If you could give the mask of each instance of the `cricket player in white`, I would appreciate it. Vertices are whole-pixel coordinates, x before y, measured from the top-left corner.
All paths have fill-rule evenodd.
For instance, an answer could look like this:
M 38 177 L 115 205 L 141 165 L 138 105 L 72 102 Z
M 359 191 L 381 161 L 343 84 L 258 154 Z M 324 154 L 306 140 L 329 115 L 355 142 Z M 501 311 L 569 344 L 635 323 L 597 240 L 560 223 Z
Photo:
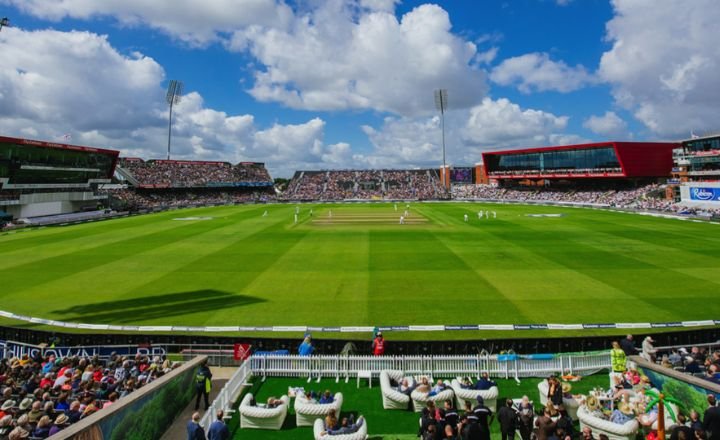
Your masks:
M 464 222 L 468 222 L 468 220 L 469 218 L 467 214 L 464 214 Z
M 405 218 L 404 216 L 400 216 L 399 224 L 402 224 L 400 225 L 404 224 Z

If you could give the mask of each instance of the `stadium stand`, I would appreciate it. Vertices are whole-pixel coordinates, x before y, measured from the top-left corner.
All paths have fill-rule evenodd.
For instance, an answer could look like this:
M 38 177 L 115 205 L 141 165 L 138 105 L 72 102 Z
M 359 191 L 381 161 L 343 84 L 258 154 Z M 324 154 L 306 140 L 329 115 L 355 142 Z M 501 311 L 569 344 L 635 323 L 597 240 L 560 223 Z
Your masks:
M 447 198 L 448 194 L 441 186 L 436 171 L 424 169 L 418 170 L 384 170 L 343 170 L 321 171 L 297 171 L 291 181 L 283 198 L 287 200 L 350 200 L 355 199 L 366 200 L 379 199 L 417 200 L 440 199 Z
M 38 350 L 33 357 L 25 354 L 20 357 L 7 358 L 0 360 L 0 438 L 14 438 L 10 434 L 11 430 L 20 432 L 22 438 L 46 438 L 74 423 L 111 405 L 118 400 L 169 372 L 178 365 L 156 356 L 152 359 L 140 355 L 130 359 L 115 355 L 104 361 L 97 357 L 72 356 L 63 358 L 56 358 L 52 355 L 42 356 Z
M 578 187 L 562 188 L 543 188 L 539 187 L 513 188 L 505 188 L 489 185 L 454 185 L 451 190 L 453 199 L 460 200 L 482 200 L 520 202 L 551 202 L 595 206 L 657 211 L 675 213 L 701 215 L 709 216 L 720 212 L 720 210 L 706 209 L 688 207 L 655 195 L 663 193 L 664 185 L 656 184 L 650 184 L 631 189 L 583 189 Z
M 137 158 L 121 158 L 119 167 L 125 176 L 130 175 L 137 183 L 133 185 L 142 188 L 189 188 L 222 187 L 265 187 L 272 186 L 272 180 L 263 163 L 242 163 L 235 165 L 225 162 L 192 161 L 154 160 L 145 161 Z
M 123 188 L 106 190 L 112 206 L 117 209 L 128 210 L 155 209 L 178 207 L 256 202 L 265 202 L 274 198 L 273 181 L 263 163 L 245 162 L 234 165 L 227 162 L 158 160 L 145 161 L 138 158 L 121 158 L 115 174 L 129 185 Z
M 0 209 L 16 219 L 41 216 L 47 216 L 99 209 L 98 206 L 104 204 L 106 196 L 98 193 L 98 185 L 110 183 L 119 152 L 111 150 L 0 136 Z

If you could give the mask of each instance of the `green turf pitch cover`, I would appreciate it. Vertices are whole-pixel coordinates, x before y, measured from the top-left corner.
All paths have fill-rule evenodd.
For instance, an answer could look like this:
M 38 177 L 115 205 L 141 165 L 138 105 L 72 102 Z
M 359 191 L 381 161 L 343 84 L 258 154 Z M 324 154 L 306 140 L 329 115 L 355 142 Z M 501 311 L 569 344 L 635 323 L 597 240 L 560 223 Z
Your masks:
M 409 205 L 357 204 L 302 205 L 295 223 L 295 205 L 247 205 L 180 210 L 81 225 L 48 228 L 0 236 L 2 310 L 41 318 L 97 324 L 211 326 L 404 326 L 408 325 L 645 322 L 717 319 L 720 315 L 717 293 L 720 287 L 720 229 L 716 225 L 584 209 L 462 203 L 413 203 Z M 468 338 L 468 332 L 404 332 L 404 338 Z M 497 213 L 480 218 L 480 211 Z M 398 224 L 402 214 L 406 224 Z

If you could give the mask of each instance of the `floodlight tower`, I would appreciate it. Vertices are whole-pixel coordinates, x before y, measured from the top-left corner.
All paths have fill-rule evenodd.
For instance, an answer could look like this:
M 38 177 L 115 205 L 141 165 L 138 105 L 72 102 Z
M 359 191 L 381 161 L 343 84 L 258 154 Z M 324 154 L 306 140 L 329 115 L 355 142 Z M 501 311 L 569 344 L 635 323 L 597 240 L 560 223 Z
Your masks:
M 170 160 L 171 148 L 171 137 L 172 119 L 172 115 L 173 105 L 179 103 L 181 99 L 184 85 L 182 81 L 175 80 L 171 80 L 168 86 L 166 97 L 166 101 L 169 106 L 169 115 L 168 136 L 167 155 L 167 159 Z
M 448 94 L 447 89 L 436 89 L 434 92 L 434 96 L 436 109 L 440 111 L 441 115 L 442 146 L 443 163 L 442 174 L 443 178 L 442 180 L 443 186 L 447 186 L 446 182 L 447 178 L 446 158 L 445 141 L 444 114 L 447 109 L 448 105 Z
M 4 18 L 0 19 L 0 31 L 1 31 L 3 27 L 8 27 L 10 26 L 8 17 L 2 17 Z

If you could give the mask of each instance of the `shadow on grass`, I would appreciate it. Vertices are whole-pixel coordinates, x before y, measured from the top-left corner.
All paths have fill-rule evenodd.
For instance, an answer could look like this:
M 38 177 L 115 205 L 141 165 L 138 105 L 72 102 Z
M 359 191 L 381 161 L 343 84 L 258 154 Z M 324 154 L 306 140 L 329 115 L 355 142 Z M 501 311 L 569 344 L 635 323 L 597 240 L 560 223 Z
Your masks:
M 77 321 L 88 323 L 126 323 L 148 321 L 161 318 L 207 312 L 223 309 L 241 307 L 267 301 L 260 298 L 211 289 L 207 289 L 138 298 L 78 305 L 51 312 L 58 314 L 65 315 L 64 320 Z

